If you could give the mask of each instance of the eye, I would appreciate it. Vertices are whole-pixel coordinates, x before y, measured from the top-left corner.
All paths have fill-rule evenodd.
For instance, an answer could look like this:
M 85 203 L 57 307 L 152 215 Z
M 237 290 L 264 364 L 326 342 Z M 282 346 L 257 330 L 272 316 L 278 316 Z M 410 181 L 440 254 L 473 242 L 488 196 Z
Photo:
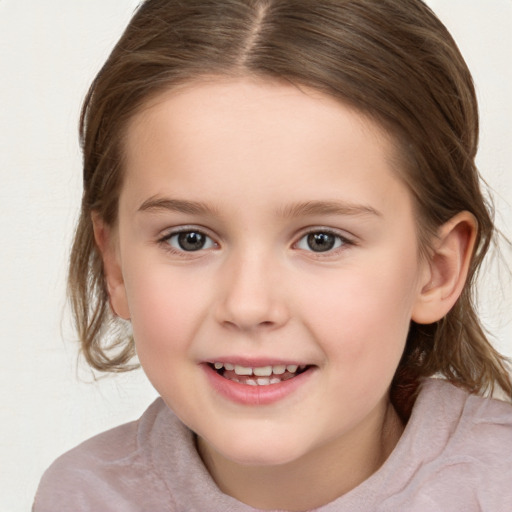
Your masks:
M 331 251 L 349 243 L 349 241 L 337 234 L 327 231 L 317 231 L 315 232 L 311 232 L 302 237 L 296 245 L 300 249 L 320 253 Z
M 208 249 L 216 246 L 215 242 L 210 237 L 199 231 L 195 230 L 190 230 L 186 231 L 183 231 L 166 236 L 162 241 L 168 244 L 172 248 L 177 251 L 192 252 Z

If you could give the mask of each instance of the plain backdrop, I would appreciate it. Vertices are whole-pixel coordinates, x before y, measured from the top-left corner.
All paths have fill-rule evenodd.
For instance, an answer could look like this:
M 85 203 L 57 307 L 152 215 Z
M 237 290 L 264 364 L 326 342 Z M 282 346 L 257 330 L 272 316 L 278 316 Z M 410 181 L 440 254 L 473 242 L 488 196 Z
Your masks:
M 141 371 L 127 375 L 109 376 L 96 381 L 83 363 L 79 362 L 77 346 L 65 304 L 65 280 L 68 252 L 81 194 L 81 163 L 77 137 L 77 123 L 80 105 L 89 84 L 122 31 L 138 2 L 134 0 L 0 0 L 0 343 L 0 512 L 19 512 L 29 510 L 41 473 L 59 454 L 98 432 L 138 417 L 156 395 Z M 495 192 L 498 225 L 510 237 L 512 233 L 512 98 L 512 0 L 429 0 L 428 2 L 453 33 L 474 75 L 481 106 L 482 135 L 478 161 L 482 174 Z M 483 274 L 482 315 L 500 350 L 512 357 L 512 317 L 511 282 L 505 270 L 492 266 Z M 503 258 L 512 266 L 511 251 L 503 248 Z

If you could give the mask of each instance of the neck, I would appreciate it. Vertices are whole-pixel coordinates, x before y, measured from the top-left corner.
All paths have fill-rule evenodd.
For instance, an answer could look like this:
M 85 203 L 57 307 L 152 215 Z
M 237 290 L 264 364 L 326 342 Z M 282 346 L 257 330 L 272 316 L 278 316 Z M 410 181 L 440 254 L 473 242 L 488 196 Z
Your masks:
M 289 463 L 273 466 L 250 466 L 238 464 L 226 458 L 217 452 L 202 439 L 198 438 L 198 450 L 207 468 L 221 491 L 252 507 L 267 510 L 305 511 L 322 506 L 351 491 L 378 470 L 388 457 L 396 445 L 403 431 L 403 425 L 391 404 L 386 404 L 375 418 L 368 418 L 364 425 L 360 425 L 342 436 Z

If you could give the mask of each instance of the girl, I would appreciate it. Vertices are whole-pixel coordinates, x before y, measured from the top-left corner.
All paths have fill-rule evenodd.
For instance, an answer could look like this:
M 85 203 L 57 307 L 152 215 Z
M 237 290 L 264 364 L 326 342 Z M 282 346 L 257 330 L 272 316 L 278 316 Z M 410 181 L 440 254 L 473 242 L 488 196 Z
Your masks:
M 474 161 L 478 136 L 478 113 L 471 76 L 452 38 L 434 14 L 419 0 L 145 0 L 92 85 L 82 110 L 81 133 L 84 155 L 84 196 L 71 259 L 69 285 L 84 356 L 96 370 L 120 371 L 132 368 L 134 354 L 161 396 L 139 420 L 93 438 L 59 459 L 42 478 L 34 511 L 248 511 L 252 510 L 391 511 L 511 511 L 511 455 L 502 449 L 512 442 L 512 406 L 480 396 L 497 388 L 512 396 L 506 361 L 488 344 L 472 303 L 474 278 L 493 237 L 493 224 L 481 193 Z M 122 332 L 123 319 L 131 326 L 129 335 Z

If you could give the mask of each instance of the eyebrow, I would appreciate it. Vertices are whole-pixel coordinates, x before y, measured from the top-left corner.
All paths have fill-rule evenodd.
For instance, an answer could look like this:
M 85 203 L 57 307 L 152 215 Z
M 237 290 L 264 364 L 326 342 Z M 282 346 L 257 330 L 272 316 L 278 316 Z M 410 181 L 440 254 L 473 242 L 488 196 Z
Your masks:
M 306 216 L 311 215 L 336 215 L 353 216 L 362 215 L 383 216 L 380 212 L 371 206 L 335 201 L 309 201 L 286 206 L 278 211 L 280 216 L 285 218 Z
M 381 216 L 380 212 L 370 206 L 336 201 L 307 201 L 282 207 L 277 210 L 278 217 L 287 218 L 301 217 L 311 215 L 338 215 L 351 216 L 364 215 Z M 143 202 L 137 211 L 147 212 L 171 211 L 181 213 L 196 215 L 217 215 L 217 209 L 206 203 L 187 200 L 168 198 L 163 198 L 155 196 Z
M 151 197 L 142 203 L 138 210 L 142 212 L 147 212 L 172 211 L 180 213 L 200 215 L 210 215 L 215 214 L 216 209 L 205 203 L 193 201 L 168 198 Z

